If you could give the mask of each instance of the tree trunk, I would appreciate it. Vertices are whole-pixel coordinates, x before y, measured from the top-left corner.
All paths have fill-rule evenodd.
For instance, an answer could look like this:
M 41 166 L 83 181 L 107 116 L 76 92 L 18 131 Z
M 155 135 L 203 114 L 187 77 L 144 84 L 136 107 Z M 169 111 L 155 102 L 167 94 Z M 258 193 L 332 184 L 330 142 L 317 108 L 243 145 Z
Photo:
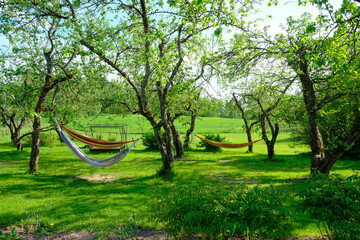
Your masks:
M 268 160 L 271 161 L 276 161 L 274 147 L 274 143 L 273 145 L 272 141 L 266 141 L 268 156 Z
M 197 111 L 194 111 L 191 116 L 191 119 L 190 128 L 187 130 L 185 139 L 184 143 L 184 147 L 189 147 L 190 137 L 190 136 L 194 130 L 195 126 L 195 123 L 197 115 Z
M 246 130 L 247 134 L 248 142 L 252 142 L 252 138 L 250 130 L 249 132 L 247 128 L 247 132 Z M 253 144 L 252 144 L 248 146 L 248 151 L 251 153 L 253 153 Z
M 17 150 L 19 151 L 23 151 L 23 143 L 22 145 L 21 140 L 19 140 L 21 136 L 21 132 L 23 127 L 25 124 L 26 119 L 24 118 L 22 118 L 18 126 L 17 127 L 14 120 L 14 129 L 15 129 L 14 133 L 13 144 L 17 146 Z
M 320 166 L 327 165 L 325 155 L 322 136 L 319 129 L 317 122 L 316 97 L 314 88 L 312 83 L 309 77 L 302 75 L 300 77 L 303 88 L 303 93 L 307 111 L 308 119 L 309 136 L 310 140 L 309 142 L 311 150 L 311 172 L 315 172 L 319 171 L 323 173 L 328 173 L 328 171 L 323 172 Z
M 20 129 L 16 129 L 18 130 L 14 132 L 14 136 L 10 137 L 12 138 L 13 145 L 16 146 L 18 151 L 23 151 L 23 145 L 19 139 L 21 135 L 21 131 Z
M 233 97 L 235 101 L 237 108 L 240 110 L 242 118 L 244 122 L 245 127 L 247 135 L 248 142 L 252 142 L 252 138 L 251 129 L 255 124 L 251 124 L 251 126 L 250 127 L 247 118 L 245 114 L 245 112 L 237 98 L 236 99 L 235 93 L 233 93 Z M 248 146 L 248 151 L 251 153 L 253 153 L 253 144 L 252 144 Z
M 305 57 L 305 51 L 299 52 L 299 57 L 300 61 L 299 66 L 301 74 L 299 75 L 301 83 L 303 96 L 306 107 L 308 118 L 308 123 L 310 142 L 309 142 L 311 150 L 311 173 L 320 173 L 329 174 L 330 171 L 335 162 L 346 152 L 349 150 L 347 146 L 349 146 L 357 140 L 360 136 L 360 128 L 358 127 L 351 133 L 343 145 L 338 147 L 330 152 L 327 157 L 325 156 L 323 139 L 318 126 L 317 120 L 318 106 L 314 85 L 312 80 L 308 72 L 308 65 L 307 61 Z
M 323 144 L 323 140 L 317 123 L 317 103 L 315 90 L 311 79 L 308 72 L 308 65 L 307 61 L 305 57 L 305 52 L 299 55 L 300 61 L 300 69 L 301 73 L 299 77 L 301 82 L 303 95 L 308 117 L 308 122 L 310 142 L 309 142 L 311 150 L 311 172 L 319 172 L 328 173 L 328 171 L 322 172 L 327 169 L 322 169 L 321 165 L 322 166 L 328 165 L 326 161 Z
M 272 137 L 270 141 L 267 137 L 266 130 L 266 124 L 265 119 L 267 119 L 268 120 L 268 124 L 271 125 L 272 123 L 265 117 L 265 114 L 262 114 L 260 118 L 261 121 L 262 135 L 266 143 L 268 155 L 268 160 L 271 161 L 276 161 L 274 148 L 279 131 L 279 127 L 278 123 L 275 123 L 275 129 L 272 127 L 271 126 L 272 132 Z
M 38 171 L 39 165 L 39 157 L 40 149 L 39 145 L 40 141 L 40 132 L 41 122 L 40 118 L 39 118 L 35 116 L 34 119 L 32 137 L 32 141 L 31 156 L 29 165 L 30 169 L 30 173 L 32 173 Z
M 175 124 L 172 122 L 170 126 L 173 137 L 174 146 L 176 151 L 175 159 L 178 159 L 184 156 L 184 149 L 181 141 L 180 134 L 177 130 Z
M 323 173 L 328 175 L 329 174 L 332 167 L 339 158 L 349 150 L 348 146 L 350 146 L 356 141 L 360 138 L 360 129 L 358 126 L 350 135 L 346 141 L 340 146 L 334 149 L 325 157 L 320 161 L 315 162 L 315 163 L 312 167 L 312 173 L 319 173 L 317 172 Z
M 33 173 L 37 171 L 38 171 L 39 165 L 39 160 L 40 146 L 39 148 L 40 140 L 41 121 L 40 116 L 42 114 L 44 107 L 45 101 L 49 92 L 52 88 L 49 88 L 45 83 L 45 85 L 39 98 L 38 101 L 35 111 L 37 114 L 34 118 L 33 126 L 32 139 L 32 144 L 30 161 L 29 165 L 30 169 L 29 173 Z
M 164 148 L 164 150 L 159 150 L 164 152 L 162 153 L 163 165 L 163 171 L 160 175 L 165 176 L 171 172 L 173 166 L 174 160 L 174 153 L 173 148 L 174 150 L 173 139 L 170 127 L 169 120 L 167 116 L 167 110 L 168 106 L 166 98 L 166 96 L 162 90 L 161 87 L 161 82 L 159 81 L 156 83 L 158 96 L 160 107 L 160 114 L 163 125 L 162 125 L 165 132 L 166 138 L 166 144 L 162 139 L 162 148 Z M 160 131 L 159 136 L 161 135 L 161 131 L 159 130 Z M 160 137 L 159 140 L 161 140 Z
M 171 172 L 174 162 L 174 153 L 173 148 L 174 148 L 172 135 L 171 132 L 170 128 L 168 124 L 164 124 L 163 129 L 164 127 L 166 138 L 167 138 L 165 143 L 163 140 L 163 146 L 165 149 L 164 154 L 166 155 L 162 155 L 163 163 L 163 171 L 162 175 L 165 176 L 169 173 Z

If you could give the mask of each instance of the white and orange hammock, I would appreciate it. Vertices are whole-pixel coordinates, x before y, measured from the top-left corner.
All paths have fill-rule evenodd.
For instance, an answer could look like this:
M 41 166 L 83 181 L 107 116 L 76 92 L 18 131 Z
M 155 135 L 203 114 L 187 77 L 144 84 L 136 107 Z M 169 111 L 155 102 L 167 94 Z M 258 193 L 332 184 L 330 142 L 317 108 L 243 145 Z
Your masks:
M 101 168 L 108 167 L 120 161 L 127 156 L 127 155 L 135 145 L 139 139 L 134 140 L 130 141 L 125 141 L 119 142 L 107 141 L 90 137 L 79 133 L 68 128 L 60 124 L 55 120 L 54 120 L 58 128 L 59 134 L 64 142 L 77 157 L 83 161 L 94 167 Z M 63 130 L 75 139 L 86 144 L 96 147 L 107 148 L 112 149 L 110 148 L 120 147 L 128 143 L 133 143 L 129 147 L 115 155 L 109 158 L 103 159 L 98 159 L 92 158 L 88 156 L 68 137 L 65 134 L 62 130 Z

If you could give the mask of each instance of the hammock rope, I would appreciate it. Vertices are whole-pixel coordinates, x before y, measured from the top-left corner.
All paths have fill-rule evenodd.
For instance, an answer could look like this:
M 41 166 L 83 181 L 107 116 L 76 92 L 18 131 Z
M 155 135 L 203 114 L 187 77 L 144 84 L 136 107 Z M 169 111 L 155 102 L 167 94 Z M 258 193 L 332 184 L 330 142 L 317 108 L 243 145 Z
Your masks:
M 54 120 L 57 126 L 58 126 L 59 134 L 63 140 L 64 142 L 69 148 L 78 158 L 92 166 L 98 168 L 103 168 L 108 167 L 120 161 L 127 156 L 127 155 L 135 145 L 139 139 L 139 138 L 135 140 L 129 142 L 134 142 L 129 147 L 117 154 L 109 158 L 102 159 L 98 159 L 92 158 L 86 155 L 70 138 L 66 136 L 61 127 L 59 123 L 55 120 Z M 128 142 L 123 142 L 122 142 L 121 146 Z M 111 142 L 109 141 L 104 141 L 107 142 Z M 101 139 L 96 139 L 99 140 Z
M 255 141 L 244 143 L 225 143 L 209 140 L 201 137 L 195 134 L 193 134 L 197 137 L 208 144 L 209 144 L 216 147 L 223 148 L 240 148 L 249 146 L 253 144 L 262 140 L 264 140 L 263 138 Z

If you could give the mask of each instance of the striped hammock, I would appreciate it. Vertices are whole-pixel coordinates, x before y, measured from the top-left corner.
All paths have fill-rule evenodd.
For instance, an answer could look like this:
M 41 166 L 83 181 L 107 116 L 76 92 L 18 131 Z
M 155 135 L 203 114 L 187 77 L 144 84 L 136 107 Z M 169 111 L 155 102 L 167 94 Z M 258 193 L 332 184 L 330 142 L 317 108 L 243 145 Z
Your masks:
M 260 141 L 264 139 L 261 139 L 251 142 L 237 144 L 231 143 L 223 143 L 206 139 L 203 138 L 198 136 L 195 134 L 196 138 L 197 137 L 208 144 L 209 144 L 216 147 L 223 148 L 239 148 L 246 147 L 252 145 L 252 144 Z
M 91 146 L 104 148 L 108 148 L 108 149 L 120 147 L 127 143 L 130 143 L 135 141 L 136 140 L 128 141 L 117 141 L 119 142 L 111 141 L 107 141 L 95 138 L 90 137 L 79 133 L 64 126 L 60 124 L 55 120 L 58 125 L 59 126 L 69 135 L 75 139 L 81 142 Z
M 65 134 L 62 130 L 61 125 L 55 120 L 56 125 L 58 126 L 59 134 L 65 143 L 76 156 L 83 161 L 94 167 L 99 168 L 103 168 L 111 166 L 116 163 L 120 161 L 127 156 L 127 155 L 135 145 L 139 139 L 134 140 L 129 142 L 134 142 L 128 148 L 113 156 L 109 158 L 102 159 L 98 159 L 92 158 L 88 156 L 68 137 Z M 122 142 L 121 146 L 125 144 L 127 142 Z M 107 142 L 109 141 L 104 141 Z

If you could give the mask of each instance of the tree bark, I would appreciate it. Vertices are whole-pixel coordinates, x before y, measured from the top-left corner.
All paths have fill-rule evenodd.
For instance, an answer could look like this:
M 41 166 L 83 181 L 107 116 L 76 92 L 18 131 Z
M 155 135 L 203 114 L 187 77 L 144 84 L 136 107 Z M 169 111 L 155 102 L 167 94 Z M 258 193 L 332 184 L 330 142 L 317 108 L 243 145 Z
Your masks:
M 176 153 L 175 158 L 176 159 L 178 159 L 184 156 L 184 149 L 181 141 L 180 134 L 177 130 L 175 125 L 172 121 L 170 125 L 170 126 L 173 137 L 173 140 Z
M 166 144 L 163 140 L 162 143 L 164 149 L 165 147 L 164 156 L 162 153 L 163 163 L 163 173 L 160 174 L 164 176 L 165 176 L 169 173 L 170 173 L 174 163 L 174 154 L 173 147 L 174 149 L 172 133 L 171 132 L 169 120 L 167 116 L 167 110 L 168 106 L 166 98 L 166 95 L 162 89 L 161 81 L 157 81 L 159 82 L 156 82 L 158 96 L 160 107 L 160 111 L 162 126 L 165 132 L 166 138 Z M 161 135 L 161 131 L 159 130 L 160 131 L 159 135 Z
M 189 147 L 190 137 L 190 136 L 194 130 L 195 126 L 195 123 L 197 115 L 197 111 L 196 110 L 192 112 L 191 119 L 190 128 L 187 130 L 185 139 L 184 143 L 184 147 Z
M 29 165 L 30 169 L 30 173 L 32 173 L 38 171 L 39 165 L 40 141 L 41 120 L 39 116 L 43 113 L 43 112 L 45 101 L 51 89 L 46 83 L 39 98 L 35 110 L 36 115 L 34 117 L 33 127 L 32 138 L 32 144 L 30 160 Z
M 14 133 L 13 144 L 17 146 L 17 150 L 20 151 L 24 150 L 23 149 L 23 145 L 20 139 L 21 135 L 22 128 L 24 127 L 26 119 L 23 117 L 20 121 L 19 125 L 17 127 L 15 120 L 14 123 L 14 127 L 15 131 Z
M 21 129 L 17 128 L 15 132 L 14 133 L 11 138 L 12 138 L 13 145 L 16 146 L 18 151 L 23 151 L 23 145 L 20 139 L 19 141 L 20 136 L 21 138 Z
M 305 57 L 305 52 L 301 52 L 299 58 L 300 56 L 300 63 L 299 65 L 301 73 L 299 77 L 301 82 L 303 95 L 308 117 L 308 123 L 310 142 L 309 142 L 311 150 L 311 172 L 317 172 L 328 173 L 327 169 L 322 169 L 322 167 L 320 166 L 327 165 L 326 162 L 322 136 L 319 130 L 317 122 L 317 103 L 315 90 L 311 79 L 308 72 L 308 65 L 307 61 Z
M 32 137 L 32 144 L 30 161 L 29 165 L 31 174 L 32 173 L 38 171 L 39 165 L 39 160 L 40 146 L 39 148 L 40 140 L 40 131 L 41 123 L 40 118 L 39 118 L 35 116 L 34 119 Z

